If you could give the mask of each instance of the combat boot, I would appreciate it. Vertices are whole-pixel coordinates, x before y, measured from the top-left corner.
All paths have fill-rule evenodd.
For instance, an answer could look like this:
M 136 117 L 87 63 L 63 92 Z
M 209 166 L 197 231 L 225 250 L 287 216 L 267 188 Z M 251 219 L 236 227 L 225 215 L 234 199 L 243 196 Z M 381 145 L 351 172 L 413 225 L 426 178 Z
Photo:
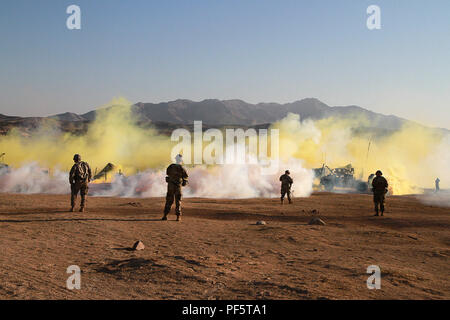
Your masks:
M 84 207 L 80 207 L 79 212 L 84 212 L 85 211 Z
M 176 221 L 181 221 L 181 217 L 179 214 L 176 219 Z
M 284 201 L 284 199 L 281 199 L 281 205 L 283 205 Z
M 72 206 L 69 211 L 72 212 L 74 212 L 74 207 Z
M 167 219 L 167 214 L 164 214 L 164 215 L 161 220 L 164 221 L 168 220 Z

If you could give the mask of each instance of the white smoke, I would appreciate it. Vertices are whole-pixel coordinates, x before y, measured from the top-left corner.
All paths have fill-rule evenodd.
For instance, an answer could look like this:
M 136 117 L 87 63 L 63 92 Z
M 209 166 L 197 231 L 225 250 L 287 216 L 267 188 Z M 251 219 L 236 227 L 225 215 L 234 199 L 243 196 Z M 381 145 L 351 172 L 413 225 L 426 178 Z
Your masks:
M 293 188 L 293 195 L 299 197 L 305 197 L 310 195 L 312 191 L 313 174 L 311 170 L 303 168 L 301 160 L 293 159 L 280 165 L 280 172 L 275 175 L 263 174 L 264 170 L 260 165 L 248 164 L 236 165 L 196 166 L 188 169 L 189 183 L 183 191 L 185 197 L 226 198 L 263 198 L 280 197 L 280 187 L 279 176 L 288 168 L 294 181 Z M 0 172 L 0 192 L 21 193 L 27 193 L 66 194 L 71 192 L 68 181 L 68 174 L 57 170 L 51 176 L 34 162 L 16 169 L 4 170 Z M 111 183 L 103 184 L 90 183 L 90 195 L 95 196 L 140 197 L 164 197 L 168 186 L 165 181 L 165 171 L 149 169 L 145 171 L 131 176 L 116 175 Z
M 440 179 L 440 192 L 435 192 L 431 189 L 425 190 L 424 195 L 416 197 L 425 204 L 444 207 L 450 207 L 450 190 L 449 186 L 450 180 L 450 134 L 446 134 L 439 144 L 436 144 L 431 151 L 424 159 L 420 166 L 424 169 L 418 173 L 417 180 L 424 181 L 428 176 L 428 171 L 434 171 L 436 178 Z M 429 185 L 431 181 L 427 181 Z
M 278 197 L 280 189 L 279 174 L 273 175 L 266 175 L 260 165 L 245 164 L 235 165 L 197 166 L 188 169 L 189 182 L 183 191 L 184 197 L 225 198 L 265 198 Z M 165 181 L 165 172 L 150 169 L 142 173 L 128 177 L 117 175 L 113 178 L 112 182 L 103 189 L 92 187 L 93 195 L 98 196 L 141 197 L 164 197 L 167 189 Z M 308 196 L 312 193 L 313 172 L 302 167 L 301 161 L 293 159 L 282 167 L 291 171 L 291 175 L 294 180 L 293 189 L 294 196 L 303 197 Z
M 65 194 L 70 192 L 69 180 L 68 179 L 68 174 L 58 170 L 55 170 L 51 176 L 48 171 L 49 170 L 40 167 L 36 162 L 32 162 L 16 169 L 14 168 L 4 168 L 0 169 L 0 192 L 33 194 L 37 193 L 60 194 Z
M 245 164 L 239 165 L 230 165 L 216 166 L 211 169 L 199 167 L 194 168 L 190 174 L 189 185 L 185 191 L 186 196 L 213 198 L 265 198 L 278 197 L 280 194 L 280 185 L 279 176 L 287 169 L 291 170 L 291 175 L 294 181 L 293 188 L 295 196 L 302 197 L 310 196 L 312 190 L 313 174 L 311 170 L 308 170 L 302 167 L 301 161 L 297 160 L 292 160 L 285 164 L 280 164 L 281 173 L 271 175 L 263 174 L 262 166 Z
M 417 197 L 419 200 L 428 205 L 435 206 L 446 207 L 450 207 L 450 192 L 447 190 L 441 190 L 440 192 L 430 193 L 418 196 Z
M 122 175 L 116 174 L 110 184 L 91 184 L 90 189 L 92 190 L 91 195 L 98 196 L 134 197 L 160 197 L 165 195 L 166 190 L 165 173 L 162 171 L 157 171 L 150 169 L 149 170 L 128 177 Z

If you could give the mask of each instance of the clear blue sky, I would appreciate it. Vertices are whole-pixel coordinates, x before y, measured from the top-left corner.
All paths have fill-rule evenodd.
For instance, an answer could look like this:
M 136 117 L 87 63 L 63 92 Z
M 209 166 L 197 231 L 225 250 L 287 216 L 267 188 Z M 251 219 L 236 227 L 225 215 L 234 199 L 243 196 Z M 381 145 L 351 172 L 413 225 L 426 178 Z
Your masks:
M 152 1 L 148 0 L 43 0 L 39 1 L 2 0 L 0 7 L 0 113 L 12 115 L 47 115 L 68 111 L 83 113 L 108 102 L 112 97 L 123 96 L 133 102 L 158 102 L 183 98 L 197 100 L 208 98 L 228 99 L 235 98 L 251 102 L 288 102 L 314 96 L 330 105 L 359 105 L 377 112 L 397 115 L 435 126 L 450 127 L 450 0 L 421 1 L 413 0 L 328 0 L 307 1 L 227 0 Z M 82 14 L 82 30 L 66 29 L 66 7 L 72 4 L 80 5 Z M 366 28 L 366 8 L 371 4 L 380 5 L 382 29 L 371 31 Z

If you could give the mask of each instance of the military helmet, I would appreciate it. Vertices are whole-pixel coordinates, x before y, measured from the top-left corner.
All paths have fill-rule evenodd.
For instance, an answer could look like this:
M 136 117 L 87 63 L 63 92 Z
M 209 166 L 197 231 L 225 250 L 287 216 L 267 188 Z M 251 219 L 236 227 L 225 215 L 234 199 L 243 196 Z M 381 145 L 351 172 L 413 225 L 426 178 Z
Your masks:
M 75 154 L 73 158 L 74 161 L 81 161 L 81 156 L 79 154 Z
M 285 174 L 290 174 L 290 172 L 291 171 L 287 170 L 286 169 Z
M 379 170 L 377 170 L 376 173 L 377 177 L 379 175 L 382 175 L 382 172 Z

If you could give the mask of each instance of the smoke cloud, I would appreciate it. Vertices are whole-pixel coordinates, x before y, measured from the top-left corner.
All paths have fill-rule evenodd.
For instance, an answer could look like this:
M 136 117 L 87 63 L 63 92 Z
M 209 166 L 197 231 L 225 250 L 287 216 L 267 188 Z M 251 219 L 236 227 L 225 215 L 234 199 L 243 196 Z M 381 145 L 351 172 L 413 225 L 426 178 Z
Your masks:
M 409 123 L 405 124 L 400 130 L 381 133 L 370 129 L 371 125 L 369 119 L 354 117 L 302 121 L 298 115 L 290 114 L 285 118 L 275 123 L 270 127 L 279 130 L 280 164 L 278 173 L 274 175 L 261 174 L 261 166 L 253 164 L 198 166 L 188 166 L 189 184 L 184 190 L 185 196 L 227 198 L 270 197 L 279 196 L 279 176 L 288 168 L 294 179 L 294 196 L 307 196 L 311 193 L 314 177 L 311 169 L 320 167 L 325 164 L 332 168 L 345 166 L 351 162 L 356 172 L 356 178 L 366 181 L 370 173 L 381 169 L 389 182 L 391 194 L 422 194 L 424 190 L 434 188 L 434 181 L 439 176 L 442 188 L 448 187 L 450 178 L 450 134 Z M 30 137 L 25 137 L 17 130 L 12 130 L 5 136 L 0 137 L 0 152 L 7 152 L 7 161 L 10 166 L 9 171 L 0 170 L 0 192 L 35 193 L 69 193 L 67 173 L 72 165 L 73 154 L 78 153 L 95 169 L 101 170 L 110 161 L 123 175 L 110 174 L 109 185 L 91 184 L 92 194 L 99 196 L 145 197 L 164 196 L 166 191 L 165 168 L 173 161 L 170 157 L 171 151 L 176 143 L 154 129 L 138 127 L 131 111 L 131 103 L 120 97 L 97 111 L 96 120 L 90 124 L 86 133 L 81 135 L 59 132 L 51 127 L 42 127 Z
M 424 127 L 417 124 L 407 123 L 399 130 L 392 132 L 384 132 L 378 133 L 370 128 L 370 122 L 364 118 L 351 117 L 346 119 L 340 118 L 329 118 L 316 121 L 308 120 L 301 122 L 298 115 L 290 114 L 285 118 L 272 126 L 280 129 L 280 152 L 282 157 L 287 156 L 304 160 L 307 168 L 319 167 L 325 163 L 331 168 L 341 167 L 351 163 L 355 169 L 356 177 L 366 182 L 369 175 L 377 170 L 381 170 L 390 183 L 390 194 L 421 194 L 428 188 L 434 188 L 434 181 L 438 176 L 441 181 L 441 187 L 448 186 L 450 179 L 450 135 L 442 131 Z
M 131 174 L 151 168 L 162 167 L 170 157 L 170 151 L 173 144 L 166 136 L 160 135 L 152 128 L 145 129 L 135 125 L 135 120 L 131 111 L 131 103 L 121 97 L 113 100 L 107 105 L 97 110 L 96 119 L 89 127 L 85 135 L 78 135 L 70 133 L 62 133 L 51 127 L 42 127 L 30 137 L 23 137 L 19 131 L 14 129 L 6 136 L 0 138 L 0 150 L 6 152 L 9 165 L 19 167 L 28 163 L 36 162 L 44 168 L 59 168 L 68 172 L 73 163 L 72 159 L 74 154 L 78 153 L 94 168 L 102 169 L 109 162 L 116 164 L 124 173 Z
M 40 193 L 61 194 L 70 193 L 70 187 L 68 183 L 68 174 L 64 172 L 57 170 L 50 176 L 48 171 L 40 167 L 37 162 L 32 162 L 32 163 L 24 165 L 16 169 L 14 168 L 10 169 L 4 168 L 0 169 L 0 192 L 17 193 Z
M 279 176 L 262 174 L 261 166 L 257 165 L 244 164 L 240 165 L 224 165 L 208 168 L 204 166 L 197 166 L 188 170 L 189 176 L 189 184 L 184 189 L 184 196 L 189 197 L 222 198 L 250 198 L 261 197 L 270 198 L 279 196 Z M 67 172 L 55 171 L 52 176 L 35 162 L 13 169 L 0 171 L 0 192 L 21 193 L 37 193 L 64 194 L 70 192 Z M 109 183 L 95 183 L 90 185 L 90 194 L 96 196 L 143 197 L 164 197 L 167 190 L 165 179 L 165 171 L 161 170 L 148 169 L 148 170 L 129 176 L 116 174 Z M 293 189 L 293 196 L 309 196 L 312 191 L 312 182 L 313 176 L 312 171 L 303 168 L 299 160 L 293 159 L 284 167 L 289 167 L 294 180 Z

